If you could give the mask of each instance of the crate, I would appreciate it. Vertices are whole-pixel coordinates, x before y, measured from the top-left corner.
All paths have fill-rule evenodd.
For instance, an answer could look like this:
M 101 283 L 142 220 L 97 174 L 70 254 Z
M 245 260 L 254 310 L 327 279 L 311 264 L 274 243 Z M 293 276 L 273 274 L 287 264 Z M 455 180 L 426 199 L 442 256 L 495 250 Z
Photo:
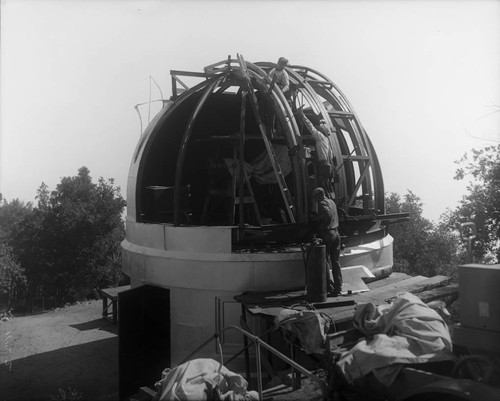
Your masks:
M 459 266 L 459 288 L 460 310 L 460 318 L 461 326 L 500 332 L 500 264 L 493 265 L 471 264 Z

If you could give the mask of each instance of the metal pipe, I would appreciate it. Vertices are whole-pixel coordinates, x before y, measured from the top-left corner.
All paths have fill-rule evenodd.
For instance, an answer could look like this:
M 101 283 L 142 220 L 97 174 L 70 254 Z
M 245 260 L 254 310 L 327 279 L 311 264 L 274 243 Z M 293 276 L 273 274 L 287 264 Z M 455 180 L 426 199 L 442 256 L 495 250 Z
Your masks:
M 263 400 L 262 393 L 262 380 L 261 363 L 260 346 L 259 342 L 256 341 L 256 352 L 257 376 L 258 386 L 259 400 Z
M 244 203 L 245 191 L 245 173 L 244 169 L 245 167 L 244 163 L 245 145 L 245 123 L 247 92 L 246 85 L 242 92 L 241 104 L 240 117 L 240 128 L 239 159 L 239 210 L 239 225 L 240 229 L 243 229 L 245 225 L 244 222 L 244 209 L 245 201 Z M 233 196 L 237 195 L 233 193 Z
M 186 362 L 192 358 L 195 354 L 209 344 L 213 340 L 218 338 L 218 334 L 216 333 L 197 348 L 192 352 L 184 359 L 181 361 L 179 365 L 180 365 Z

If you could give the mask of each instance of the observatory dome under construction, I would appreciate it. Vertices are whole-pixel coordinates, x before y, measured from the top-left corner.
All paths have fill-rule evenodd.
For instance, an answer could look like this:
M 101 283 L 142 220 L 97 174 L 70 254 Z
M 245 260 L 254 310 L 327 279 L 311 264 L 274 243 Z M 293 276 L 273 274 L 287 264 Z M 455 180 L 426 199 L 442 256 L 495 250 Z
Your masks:
M 133 156 L 128 179 L 127 198 L 126 238 L 122 244 L 123 271 L 131 277 L 133 287 L 149 284 L 170 290 L 171 332 L 179 333 L 172 343 L 172 356 L 174 360 L 191 346 L 193 339 L 209 337 L 230 314 L 224 312 L 233 296 L 245 291 L 280 290 L 304 286 L 304 265 L 301 244 L 310 241 L 313 234 L 309 218 L 315 207 L 311 194 L 316 187 L 323 187 L 328 196 L 334 199 L 339 212 L 339 230 L 343 244 L 341 266 L 364 266 L 374 275 L 389 274 L 392 269 L 392 239 L 388 233 L 388 225 L 398 220 L 399 216 L 385 214 L 383 178 L 375 150 L 356 113 L 338 87 L 324 75 L 308 67 L 297 65 L 282 66 L 288 77 L 288 86 L 284 87 L 273 75 L 279 65 L 268 62 L 249 63 L 239 55 L 208 66 L 201 72 L 171 71 L 172 95 L 142 134 Z

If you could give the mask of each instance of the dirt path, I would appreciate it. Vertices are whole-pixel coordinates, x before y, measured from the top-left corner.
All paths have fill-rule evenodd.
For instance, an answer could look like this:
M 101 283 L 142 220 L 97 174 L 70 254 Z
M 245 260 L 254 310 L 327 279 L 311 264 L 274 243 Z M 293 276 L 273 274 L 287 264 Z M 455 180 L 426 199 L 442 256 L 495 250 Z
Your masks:
M 0 324 L 0 400 L 5 401 L 52 400 L 51 396 L 57 397 L 59 388 L 64 389 L 68 400 L 68 387 L 82 393 L 84 400 L 116 400 L 118 396 L 118 342 L 116 326 L 101 317 L 102 305 L 100 301 L 91 301 L 36 315 L 15 318 Z

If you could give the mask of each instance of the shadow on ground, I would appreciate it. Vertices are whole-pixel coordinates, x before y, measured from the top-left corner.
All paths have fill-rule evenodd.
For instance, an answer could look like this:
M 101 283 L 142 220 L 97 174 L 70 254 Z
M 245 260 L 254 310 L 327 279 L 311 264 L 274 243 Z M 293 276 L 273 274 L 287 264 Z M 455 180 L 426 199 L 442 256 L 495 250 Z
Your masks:
M 81 331 L 96 330 L 101 330 L 109 332 L 117 335 L 118 331 L 117 326 L 110 324 L 102 318 L 100 318 L 87 322 L 75 324 L 69 326 Z
M 118 337 L 114 337 L 78 345 L 63 348 L 18 359 L 11 361 L 11 365 L 4 364 L 0 365 L 1 401 L 11 401 L 50 400 L 58 395 L 58 389 L 61 388 L 67 391 L 68 387 L 83 394 L 83 400 L 116 400 L 118 396 Z M 92 321 L 88 324 L 97 324 Z

